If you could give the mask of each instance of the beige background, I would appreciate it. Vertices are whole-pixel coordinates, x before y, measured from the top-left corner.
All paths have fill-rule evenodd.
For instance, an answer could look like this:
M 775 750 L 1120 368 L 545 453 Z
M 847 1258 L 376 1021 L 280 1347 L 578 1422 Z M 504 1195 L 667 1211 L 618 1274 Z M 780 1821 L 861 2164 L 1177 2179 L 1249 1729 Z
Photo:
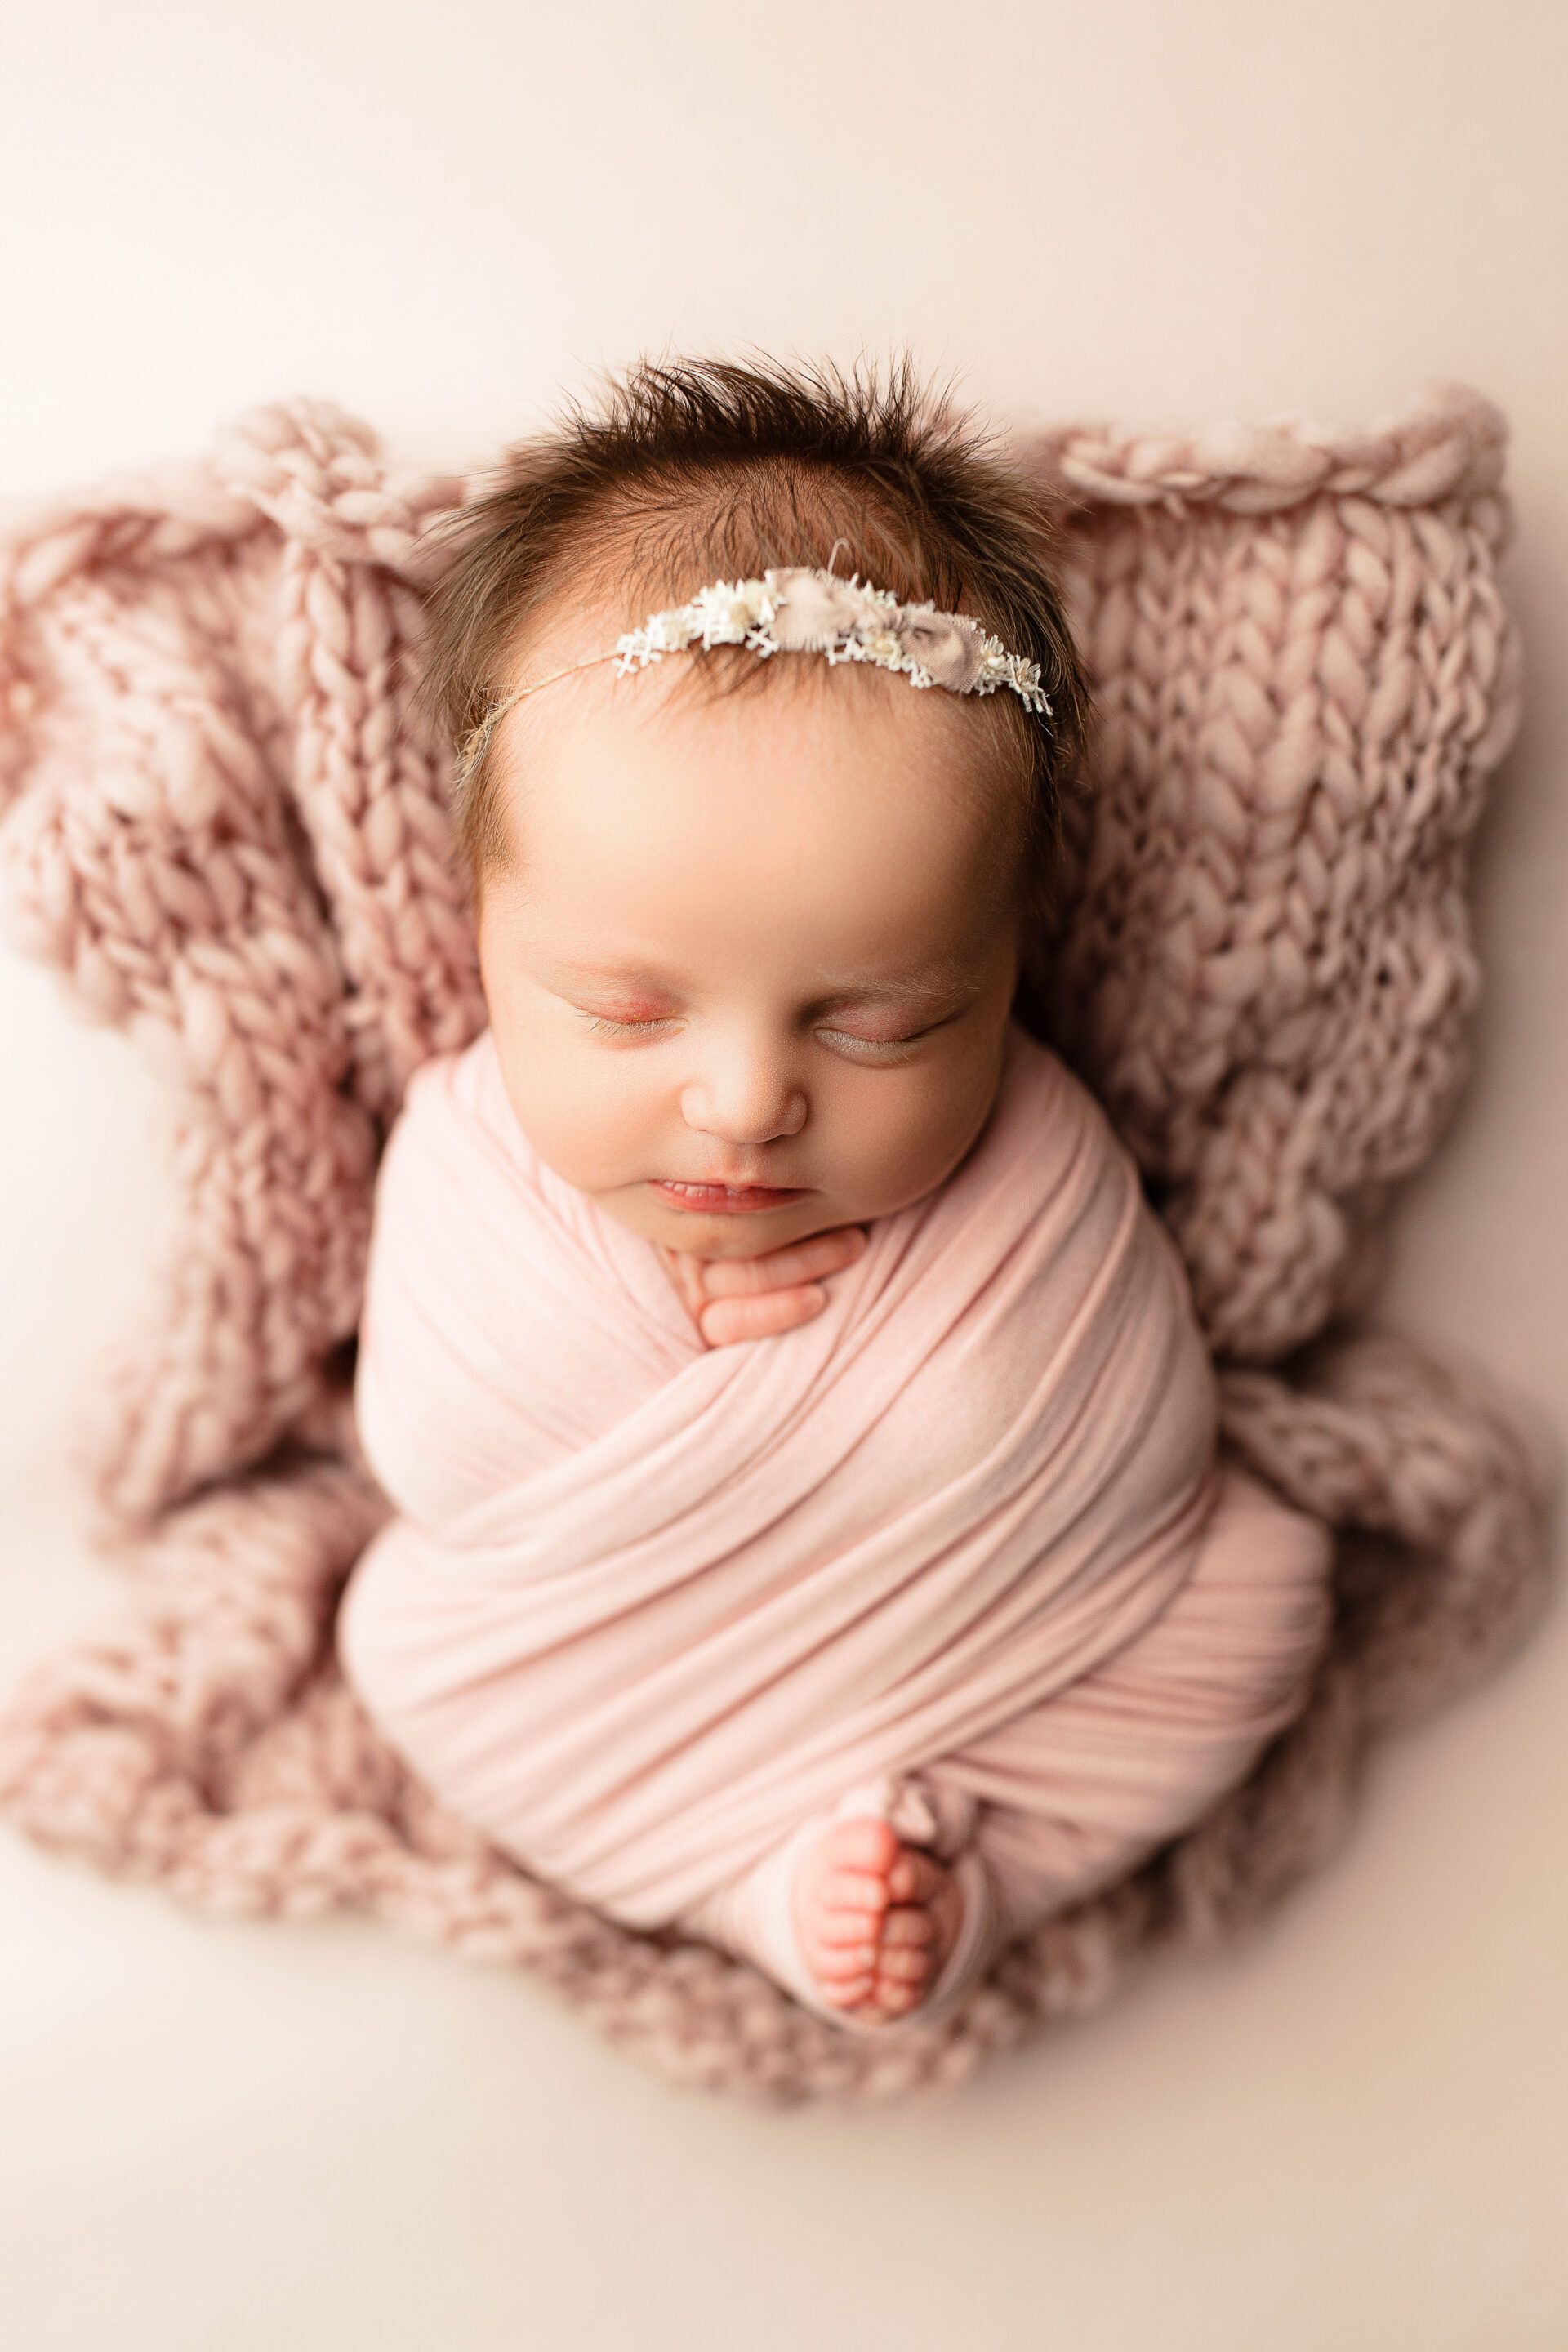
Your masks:
M 1480 836 L 1478 929 L 1488 978 L 1474 1077 L 1440 1160 L 1410 1190 L 1388 1303 L 1411 1329 L 1458 1347 L 1559 1423 L 1567 1396 L 1568 753 L 1563 119 L 1568 22 L 1550 0 L 1161 5 L 792 7 L 268 0 L 267 7 L 53 2 L 10 15 L 0 110 L 0 300 L 11 338 L 0 492 L 30 493 L 204 444 L 216 422 L 256 401 L 306 390 L 358 408 L 414 463 L 474 463 L 604 363 L 660 345 L 853 353 L 902 340 L 1005 418 L 1112 415 L 1156 425 L 1296 412 L 1362 425 L 1436 374 L 1474 382 L 1509 412 L 1520 530 L 1506 580 L 1527 632 L 1528 718 Z M 1096 2352 L 1559 2352 L 1568 2339 L 1564 1822 L 1568 1631 L 1560 1605 L 1531 1651 L 1467 1704 L 1380 1755 L 1354 1845 L 1244 1953 L 1160 1969 L 1112 2009 L 949 2096 L 883 2112 L 771 2116 L 661 2085 L 534 1989 L 352 1921 L 294 1927 L 221 1923 L 41 1854 L 0 1823 L 0 2323 L 29 2352 L 619 2346 Z M 80 1026 L 46 973 L 0 954 L 5 1150 L 0 1170 L 0 1664 L 10 1673 L 102 1618 L 118 1588 L 85 1554 L 65 1465 L 74 1401 L 128 1314 L 167 1208 L 154 1082 L 119 1037 Z

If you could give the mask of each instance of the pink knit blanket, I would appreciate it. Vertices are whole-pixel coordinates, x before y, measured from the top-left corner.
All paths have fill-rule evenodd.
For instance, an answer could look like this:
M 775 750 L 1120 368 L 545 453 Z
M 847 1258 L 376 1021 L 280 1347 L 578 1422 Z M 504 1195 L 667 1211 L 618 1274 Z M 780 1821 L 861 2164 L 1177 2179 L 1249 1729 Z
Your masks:
M 1436 1150 L 1465 1076 L 1480 968 L 1469 919 L 1471 838 L 1521 712 L 1521 648 L 1500 565 L 1512 529 L 1504 415 L 1471 387 L 1441 383 L 1369 425 L 1053 421 L 1018 446 L 1072 507 L 1064 553 L 1070 616 L 1102 703 L 1092 790 L 1072 812 L 1060 925 L 1032 945 L 1028 1027 L 1084 1078 L 1133 1156 L 1185 1269 L 1217 1379 L 1223 1451 L 1258 1476 L 1163 1614 L 1092 1671 L 962 1751 L 1007 1903 L 1086 1890 L 1011 1946 L 949 2019 L 889 2048 L 834 2031 L 706 1935 L 721 1887 L 691 1929 L 643 1933 L 549 1887 L 439 1804 L 389 1748 L 338 1672 L 339 1593 L 391 1507 L 359 1455 L 349 1387 L 379 1151 L 414 1072 L 474 1040 L 485 1019 L 474 940 L 449 860 L 448 755 L 416 701 L 430 526 L 488 483 L 409 472 L 365 419 L 304 395 L 247 410 L 187 461 L 71 488 L 0 520 L 0 919 L 84 1019 L 120 1030 L 167 1086 L 179 1213 L 145 1320 L 79 1384 L 82 1491 L 127 1602 L 0 1695 L 0 1831 L 223 1917 L 346 1910 L 505 1968 L 673 2081 L 765 2101 L 879 2100 L 959 2080 L 1002 2051 L 1118 1999 L 1150 1956 L 1248 1934 L 1345 1843 L 1376 1744 L 1469 1690 L 1531 1635 L 1551 1591 L 1547 1471 L 1488 1381 L 1387 1328 L 1376 1290 L 1404 1181 Z M 1282 1498 L 1332 1532 L 1336 1621 L 1310 1687 L 1250 1768 L 1237 1756 L 1259 1727 L 1197 1703 L 1236 1656 L 1237 1587 L 1286 1662 L 1292 1592 L 1268 1582 Z M 636 1312 L 605 1273 L 617 1313 L 595 1359 L 609 1381 L 626 1349 L 668 1349 L 668 1381 L 745 1383 L 748 1353 L 800 1365 L 823 1323 L 702 1367 L 661 1299 Z M 890 1272 L 885 1254 L 831 1283 L 841 1343 Z M 1106 1738 L 1132 1709 L 1161 1736 L 1107 1769 Z
M 685 1920 L 858 1786 L 898 1797 L 905 1773 L 977 1790 L 999 1784 L 1007 1734 L 1146 1633 L 1187 1588 L 1236 1482 L 1264 1491 L 1216 1457 L 1217 1387 L 1177 1251 L 1144 1201 L 1135 1166 L 1088 1088 L 1014 1021 L 999 1093 L 982 1137 L 942 1187 L 869 1227 L 869 1244 L 810 1324 L 763 1340 L 708 1349 L 653 1247 L 556 1175 L 531 1149 L 507 1097 L 490 1031 L 416 1071 L 381 1163 L 361 1331 L 354 1412 L 364 1454 L 397 1510 L 358 1562 L 339 1613 L 339 1656 L 374 1719 L 441 1799 L 529 1867 L 631 1926 Z M 1191 1817 L 1212 1795 L 1212 1747 L 1160 1717 L 1173 1706 L 1254 1735 L 1235 1772 L 1260 1742 L 1256 1685 L 1225 1663 L 1262 1650 L 1289 1680 L 1289 1718 L 1326 1636 L 1332 1546 L 1321 1522 L 1273 1498 L 1249 1523 L 1250 1580 L 1235 1582 L 1205 1681 L 1146 1688 L 1103 1749 L 1108 1779 L 1169 1759 L 1160 1816 Z M 769 1963 L 809 2000 L 776 1878 L 761 1939 Z M 1077 1891 L 1058 1874 L 1006 1929 Z M 963 1979 L 988 1958 L 975 1920 Z M 1068 1798 L 1047 1780 L 1036 1797 L 1059 1812 Z M 975 1878 L 974 1905 L 999 1906 Z

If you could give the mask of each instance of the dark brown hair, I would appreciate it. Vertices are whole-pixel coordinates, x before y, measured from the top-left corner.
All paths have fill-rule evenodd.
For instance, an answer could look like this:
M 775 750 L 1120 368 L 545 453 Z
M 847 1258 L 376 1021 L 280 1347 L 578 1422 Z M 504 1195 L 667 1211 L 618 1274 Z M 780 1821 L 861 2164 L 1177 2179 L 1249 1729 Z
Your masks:
M 1023 788 L 1010 794 L 1020 914 L 1032 931 L 1054 913 L 1065 798 L 1079 782 L 1093 697 L 1067 624 L 1055 571 L 1061 506 L 938 390 L 922 388 L 904 356 L 887 370 L 706 360 L 640 361 L 607 387 L 597 413 L 570 403 L 556 432 L 508 447 L 478 494 L 430 528 L 438 555 L 426 606 L 424 669 L 416 698 L 458 747 L 512 681 L 529 623 L 563 596 L 578 604 L 625 597 L 623 627 L 637 625 L 655 604 L 682 602 L 708 581 L 754 576 L 771 565 L 833 565 L 910 601 L 972 614 L 1010 649 L 1037 662 L 1053 715 L 1032 714 L 1005 688 L 973 706 Z M 488 737 L 456 800 L 455 838 L 471 898 L 509 864 L 509 848 Z M 726 689 L 775 670 L 777 664 L 717 648 L 692 663 Z

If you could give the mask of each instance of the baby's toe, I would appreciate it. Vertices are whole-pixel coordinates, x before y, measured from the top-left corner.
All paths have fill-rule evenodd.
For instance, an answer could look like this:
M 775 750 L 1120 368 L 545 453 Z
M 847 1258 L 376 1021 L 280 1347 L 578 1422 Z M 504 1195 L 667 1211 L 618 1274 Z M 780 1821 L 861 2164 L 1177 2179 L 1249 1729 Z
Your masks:
M 839 1822 L 827 1832 L 820 1849 L 824 1863 L 830 1867 L 863 1871 L 884 1877 L 898 1853 L 900 1841 L 889 1823 L 879 1818 L 866 1815 Z
M 823 1884 L 823 1900 L 827 1910 L 879 1916 L 887 1910 L 889 1898 L 887 1878 L 866 1872 L 837 1869 L 829 1872 Z
M 922 1986 L 886 1979 L 879 1976 L 877 1983 L 876 2004 L 885 2014 L 899 2014 L 913 2009 L 922 1998 Z
M 924 1904 L 948 1885 L 951 1874 L 945 1865 L 919 1848 L 904 1848 L 892 1864 L 888 1880 L 889 1897 L 894 1904 Z
M 897 1907 L 887 1914 L 880 1946 L 875 1958 L 879 1997 L 896 1986 L 922 1990 L 931 1973 L 934 1955 L 932 1950 L 933 1927 L 928 1913 L 921 1907 Z
M 877 1957 L 875 1947 L 864 1941 L 835 1946 L 816 1937 L 810 1941 L 809 1955 L 814 1974 L 826 1982 L 843 1983 L 857 1978 L 868 1976 L 873 1970 Z
M 875 1943 L 880 1937 L 885 1912 L 851 1906 L 816 1908 L 811 1922 L 816 1941 L 826 1948 L 858 1947 Z
M 876 1985 L 872 1973 L 863 1971 L 850 1979 L 820 1981 L 821 1997 L 834 2007 L 848 2009 L 868 2000 Z

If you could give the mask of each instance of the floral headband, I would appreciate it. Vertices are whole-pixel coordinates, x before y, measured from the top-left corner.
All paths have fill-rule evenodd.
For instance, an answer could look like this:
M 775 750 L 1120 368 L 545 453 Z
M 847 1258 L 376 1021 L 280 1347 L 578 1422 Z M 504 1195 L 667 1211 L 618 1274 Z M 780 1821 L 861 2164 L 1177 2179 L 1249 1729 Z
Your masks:
M 761 578 L 706 585 L 683 605 L 655 613 L 639 627 L 621 635 L 613 649 L 522 685 L 492 707 L 459 746 L 459 773 L 466 777 L 479 760 L 495 723 L 515 702 L 565 676 L 612 660 L 619 677 L 660 659 L 666 652 L 742 644 L 764 657 L 783 650 L 820 651 L 831 664 L 855 660 L 904 674 L 914 687 L 939 686 L 955 693 L 986 695 L 1006 686 L 1032 710 L 1052 715 L 1037 663 L 1007 651 L 972 617 L 937 611 L 931 604 L 901 604 L 893 593 L 816 567 L 766 570 Z

